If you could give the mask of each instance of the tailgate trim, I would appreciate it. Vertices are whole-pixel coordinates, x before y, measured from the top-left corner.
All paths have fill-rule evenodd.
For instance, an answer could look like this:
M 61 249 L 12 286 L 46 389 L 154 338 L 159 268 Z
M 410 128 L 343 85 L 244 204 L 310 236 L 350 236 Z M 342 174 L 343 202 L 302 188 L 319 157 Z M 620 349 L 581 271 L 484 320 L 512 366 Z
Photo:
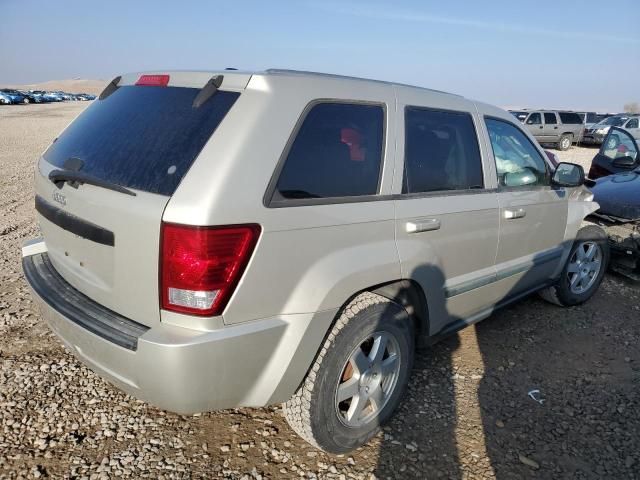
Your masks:
M 24 257 L 22 261 L 24 274 L 30 286 L 39 297 L 51 307 L 70 321 L 82 327 L 90 332 L 126 349 L 136 351 L 139 338 L 150 328 L 118 314 L 97 303 L 74 288 L 62 278 L 52 265 L 47 253 L 41 253 Z
M 40 196 L 36 194 L 35 201 L 35 207 L 38 212 L 48 220 L 61 228 L 77 235 L 81 237 L 97 243 L 109 246 L 115 246 L 115 238 L 113 232 L 97 225 L 82 219 L 63 210 L 47 202 Z

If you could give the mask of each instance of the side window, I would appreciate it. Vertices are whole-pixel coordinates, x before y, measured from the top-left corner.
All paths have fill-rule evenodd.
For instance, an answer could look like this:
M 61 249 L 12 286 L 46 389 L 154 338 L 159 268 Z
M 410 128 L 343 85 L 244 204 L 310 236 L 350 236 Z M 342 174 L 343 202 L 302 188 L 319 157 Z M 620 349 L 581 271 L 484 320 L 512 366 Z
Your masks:
M 326 102 L 313 106 L 306 116 L 292 144 L 277 182 L 276 193 L 281 199 L 324 198 L 372 195 L 378 193 L 383 148 L 384 126 L 384 110 L 382 106 L 376 105 L 333 103 Z
M 541 114 L 537 112 L 535 113 L 530 114 L 526 121 L 527 126 L 528 125 L 537 125 L 542 123 Z
M 557 124 L 557 121 L 555 113 L 544 113 L 544 120 L 545 124 Z
M 463 190 L 483 188 L 482 163 L 476 134 L 471 115 L 463 113 L 438 111 L 416 107 L 405 107 L 405 166 L 402 193 L 417 193 L 450 190 Z
M 583 123 L 581 118 L 580 117 L 577 113 L 567 112 L 560 112 L 559 114 L 561 122 L 564 124 L 581 124 Z
M 633 118 L 629 120 L 626 125 L 626 128 L 639 128 L 639 119 L 637 118 Z
M 637 160 L 638 154 L 636 146 L 630 134 L 624 131 L 616 129 L 611 129 L 602 146 L 601 153 L 612 160 L 623 157 L 630 157 L 634 160 Z
M 514 125 L 508 122 L 487 117 L 486 122 L 496 163 L 499 185 L 503 187 L 518 187 L 547 185 L 551 182 L 546 163 L 538 151 L 525 134 Z

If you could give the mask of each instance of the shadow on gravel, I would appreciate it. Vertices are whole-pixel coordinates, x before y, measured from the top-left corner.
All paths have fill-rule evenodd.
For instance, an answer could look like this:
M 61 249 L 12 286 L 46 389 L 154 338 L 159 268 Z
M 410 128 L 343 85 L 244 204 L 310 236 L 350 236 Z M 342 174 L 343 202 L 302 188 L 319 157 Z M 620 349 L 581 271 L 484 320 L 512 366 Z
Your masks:
M 433 347 L 420 349 L 416 352 L 412 372 L 407 389 L 397 410 L 383 429 L 384 434 L 378 454 L 378 462 L 374 473 L 378 479 L 415 478 L 440 478 L 456 480 L 462 478 L 456 439 L 456 424 L 457 418 L 454 379 L 455 372 L 451 360 L 459 345 L 459 335 L 453 335 Z M 412 278 L 420 278 L 422 282 L 432 286 L 432 291 L 438 292 L 430 301 L 430 309 L 439 309 L 446 313 L 444 278 L 441 270 L 432 266 L 426 265 L 413 272 Z M 410 295 L 406 292 L 401 292 L 399 296 Z
M 624 451 L 614 452 L 610 446 L 617 440 L 602 441 L 602 416 L 615 425 L 609 435 L 622 434 L 623 426 L 619 418 L 634 401 L 638 401 L 638 391 L 632 387 L 635 377 L 629 368 L 626 377 L 605 371 L 600 382 L 596 373 L 603 364 L 602 351 L 614 349 L 616 345 L 605 346 L 608 334 L 598 330 L 596 296 L 587 307 L 560 308 L 533 297 L 515 303 L 472 327 L 453 335 L 417 354 L 407 392 L 396 413 L 385 426 L 375 476 L 380 479 L 405 478 L 499 478 L 623 478 L 632 471 L 627 465 L 636 465 L 635 454 L 624 444 Z M 520 296 L 539 282 L 540 269 L 525 272 L 503 298 Z M 426 274 L 439 281 L 440 291 L 444 292 L 444 280 L 441 272 L 434 267 L 426 266 L 412 278 Z M 440 297 L 441 305 L 429 304 L 429 311 L 439 308 L 446 312 L 444 293 Z M 630 416 L 626 421 L 637 427 L 637 417 Z M 598 391 L 603 385 L 612 392 Z M 535 267 L 545 266 L 534 259 Z M 450 316 L 450 323 L 459 320 Z

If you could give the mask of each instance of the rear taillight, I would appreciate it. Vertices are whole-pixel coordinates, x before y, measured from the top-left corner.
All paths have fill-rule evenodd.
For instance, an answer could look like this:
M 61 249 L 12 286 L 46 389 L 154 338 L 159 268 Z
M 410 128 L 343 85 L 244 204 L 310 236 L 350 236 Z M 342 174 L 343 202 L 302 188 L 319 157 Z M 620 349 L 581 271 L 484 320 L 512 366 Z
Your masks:
M 257 225 L 246 225 L 215 227 L 200 227 L 163 223 L 161 235 L 161 262 L 160 269 L 161 307 L 166 310 L 202 316 L 214 316 L 222 313 L 245 269 L 258 239 L 261 228 Z
M 171 76 L 162 74 L 163 75 L 141 75 L 135 85 L 138 86 L 167 86 Z

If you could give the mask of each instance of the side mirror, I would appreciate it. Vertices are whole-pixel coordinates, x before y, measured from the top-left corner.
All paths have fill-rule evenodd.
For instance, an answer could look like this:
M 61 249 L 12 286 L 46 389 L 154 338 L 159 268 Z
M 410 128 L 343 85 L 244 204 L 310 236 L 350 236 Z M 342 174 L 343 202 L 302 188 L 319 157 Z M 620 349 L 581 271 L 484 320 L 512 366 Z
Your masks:
M 552 184 L 556 186 L 565 187 L 577 187 L 583 185 L 585 181 L 585 174 L 582 166 L 566 162 L 562 162 L 558 164 L 552 178 Z
M 506 187 L 519 187 L 523 186 L 536 184 L 538 180 L 534 172 L 527 168 L 524 168 L 523 171 L 509 173 L 505 173 L 503 178 L 503 182 Z
M 612 163 L 615 167 L 626 169 L 631 169 L 635 167 L 636 165 L 636 159 L 630 156 L 623 156 L 621 157 L 615 158 Z

